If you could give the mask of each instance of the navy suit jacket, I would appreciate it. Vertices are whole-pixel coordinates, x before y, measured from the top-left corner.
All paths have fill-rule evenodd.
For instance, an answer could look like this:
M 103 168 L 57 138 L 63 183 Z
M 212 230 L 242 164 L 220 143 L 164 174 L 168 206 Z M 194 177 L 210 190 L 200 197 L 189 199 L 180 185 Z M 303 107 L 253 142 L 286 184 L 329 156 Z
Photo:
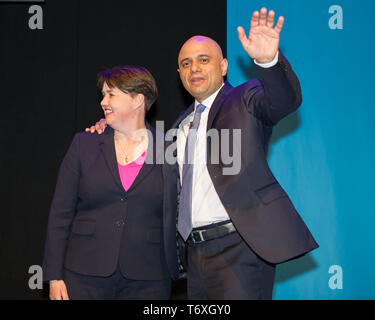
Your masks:
M 207 168 L 216 191 L 229 216 L 239 233 L 250 247 L 261 257 L 265 260 L 272 263 L 280 263 L 302 255 L 318 247 L 313 237 L 294 207 L 288 196 L 272 174 L 267 163 L 267 150 L 272 132 L 272 127 L 284 117 L 297 109 L 302 101 L 300 84 L 289 63 L 280 51 L 278 64 L 270 68 L 256 67 L 262 80 L 254 79 L 234 88 L 227 81 L 219 92 L 209 112 L 207 130 L 214 129 L 219 130 L 219 144 L 212 145 L 211 138 L 207 138 Z M 229 150 L 233 150 L 232 138 L 234 133 L 233 129 L 240 129 L 241 135 L 241 167 L 239 173 L 232 175 L 223 175 L 223 169 L 231 167 L 220 156 L 218 164 L 212 161 L 211 152 L 221 156 L 221 137 L 220 133 L 223 128 L 229 130 L 230 137 Z M 178 207 L 179 175 L 177 164 L 171 165 L 166 164 L 164 169 L 165 175 L 165 199 L 166 215 L 176 217 Z M 183 119 L 194 110 L 192 104 L 177 120 L 173 126 L 175 129 Z M 170 147 L 171 140 L 166 147 Z
M 162 165 L 151 161 L 149 157 L 156 155 L 155 130 L 147 124 L 147 128 L 153 132 L 147 153 L 146 161 L 129 190 L 125 193 L 120 178 L 116 158 L 112 128 L 108 127 L 102 135 L 87 133 L 77 133 L 61 165 L 56 188 L 50 212 L 43 267 L 45 281 L 56 279 L 63 279 L 63 268 L 85 275 L 98 276 L 108 276 L 115 272 L 118 264 L 123 275 L 129 279 L 146 280 L 158 280 L 168 278 L 176 269 L 176 253 L 167 259 L 171 262 L 170 273 L 165 259 L 168 252 L 164 246 L 164 233 L 173 232 L 175 238 L 175 228 L 164 230 L 163 209 L 163 184 Z

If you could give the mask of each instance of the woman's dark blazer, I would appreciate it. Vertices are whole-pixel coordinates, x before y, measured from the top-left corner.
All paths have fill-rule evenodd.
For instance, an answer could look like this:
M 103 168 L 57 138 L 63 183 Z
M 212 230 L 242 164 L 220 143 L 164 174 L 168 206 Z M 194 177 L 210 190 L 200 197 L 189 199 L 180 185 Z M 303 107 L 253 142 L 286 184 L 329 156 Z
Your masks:
M 129 190 L 125 192 L 120 179 L 115 152 L 113 128 L 108 127 L 102 135 L 84 132 L 76 134 L 70 147 L 61 165 L 56 188 L 50 212 L 43 265 L 44 281 L 63 279 L 64 268 L 83 275 L 100 276 L 108 276 L 115 272 L 118 264 L 123 275 L 128 279 L 147 280 L 161 280 L 170 276 L 166 262 L 163 231 L 163 186 L 162 165 L 150 160 L 156 155 L 155 131 L 147 122 L 147 127 L 152 134 L 149 138 L 149 146 L 145 163 Z

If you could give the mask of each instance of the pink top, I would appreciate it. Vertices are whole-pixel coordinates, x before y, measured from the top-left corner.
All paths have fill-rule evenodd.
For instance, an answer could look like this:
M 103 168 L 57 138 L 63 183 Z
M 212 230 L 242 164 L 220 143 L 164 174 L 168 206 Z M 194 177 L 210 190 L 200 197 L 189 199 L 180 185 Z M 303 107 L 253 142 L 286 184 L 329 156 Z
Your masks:
M 122 184 L 126 192 L 127 191 L 128 191 L 134 181 L 139 173 L 144 163 L 146 155 L 147 149 L 141 156 L 134 161 L 126 165 L 122 165 L 118 163 L 119 172 Z

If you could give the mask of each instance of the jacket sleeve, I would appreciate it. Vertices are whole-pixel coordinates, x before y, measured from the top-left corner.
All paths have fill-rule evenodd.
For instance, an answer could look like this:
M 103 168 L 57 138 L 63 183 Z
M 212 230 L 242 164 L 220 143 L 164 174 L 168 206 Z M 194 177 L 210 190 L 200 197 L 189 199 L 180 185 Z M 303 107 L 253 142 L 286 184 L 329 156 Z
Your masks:
M 275 66 L 268 68 L 263 68 L 255 64 L 255 66 L 261 78 L 261 81 L 257 80 L 257 83 L 252 83 L 252 90 L 248 90 L 246 97 L 248 110 L 254 114 L 254 116 L 261 120 L 268 126 L 273 126 L 278 123 L 281 119 L 293 112 L 301 105 L 302 101 L 301 87 L 299 81 L 290 64 L 279 50 L 279 57 L 278 62 Z M 256 90 L 253 89 L 256 84 Z
M 79 134 L 76 134 L 60 167 L 55 191 L 50 211 L 48 224 L 43 264 L 43 279 L 45 282 L 51 280 L 61 280 L 63 276 L 63 268 L 67 244 L 70 233 L 71 224 L 76 212 L 76 207 L 78 199 L 78 191 L 80 176 L 79 138 Z

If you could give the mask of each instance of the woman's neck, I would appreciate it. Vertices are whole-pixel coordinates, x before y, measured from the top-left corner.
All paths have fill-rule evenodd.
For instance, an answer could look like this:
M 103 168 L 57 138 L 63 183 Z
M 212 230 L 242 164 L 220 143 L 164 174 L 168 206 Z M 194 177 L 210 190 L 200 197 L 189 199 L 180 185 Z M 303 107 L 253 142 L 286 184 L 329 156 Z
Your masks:
M 116 140 L 121 140 L 127 142 L 139 142 L 144 135 L 147 134 L 147 129 L 144 121 L 141 122 L 137 123 L 135 123 L 130 125 L 124 126 L 120 128 L 114 129 L 114 135 Z
M 114 138 L 116 153 L 117 160 L 121 165 L 125 165 L 135 160 L 142 154 L 147 150 L 148 144 L 148 134 L 146 126 L 143 121 L 143 125 L 134 126 L 133 128 L 127 127 L 126 130 L 119 130 L 115 129 L 114 134 Z

